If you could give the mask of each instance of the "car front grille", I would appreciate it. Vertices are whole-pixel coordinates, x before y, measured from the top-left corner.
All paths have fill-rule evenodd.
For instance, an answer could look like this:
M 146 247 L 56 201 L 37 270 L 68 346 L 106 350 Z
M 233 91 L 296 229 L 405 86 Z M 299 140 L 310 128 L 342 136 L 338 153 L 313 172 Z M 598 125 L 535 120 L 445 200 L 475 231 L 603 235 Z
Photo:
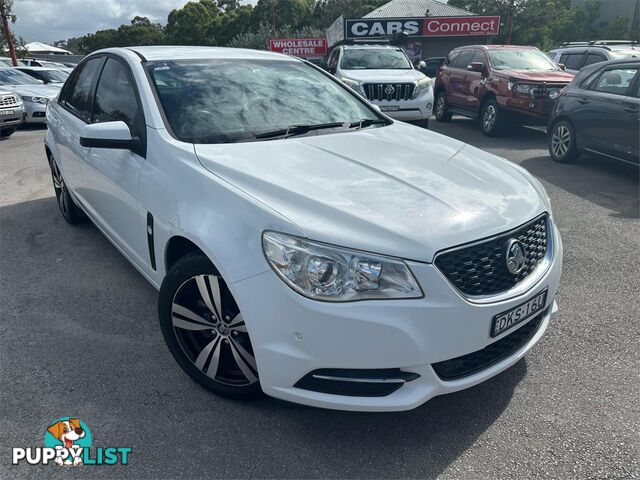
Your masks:
M 513 287 L 532 273 L 547 253 L 548 223 L 548 216 L 544 214 L 522 226 L 510 231 L 480 242 L 467 246 L 456 247 L 437 254 L 434 262 L 436 266 L 444 275 L 462 294 L 470 296 L 480 296 L 497 294 Z M 517 274 L 510 273 L 507 267 L 506 256 L 507 245 L 512 238 L 520 241 L 524 247 L 526 260 L 523 269 Z
M 415 87 L 415 83 L 372 83 L 370 84 L 364 84 L 363 86 L 366 97 L 370 100 L 382 100 L 393 101 L 408 100 L 412 98 Z
M 8 95 L 6 96 L 0 96 L 0 107 L 3 107 L 14 106 L 18 104 L 18 99 L 16 96 L 12 95 Z
M 432 364 L 432 367 L 441 380 L 449 381 L 458 379 L 475 374 L 497 363 L 513 354 L 526 344 L 536 333 L 539 329 L 543 319 L 547 313 L 547 309 L 510 334 L 480 350 L 458 357 L 448 360 Z

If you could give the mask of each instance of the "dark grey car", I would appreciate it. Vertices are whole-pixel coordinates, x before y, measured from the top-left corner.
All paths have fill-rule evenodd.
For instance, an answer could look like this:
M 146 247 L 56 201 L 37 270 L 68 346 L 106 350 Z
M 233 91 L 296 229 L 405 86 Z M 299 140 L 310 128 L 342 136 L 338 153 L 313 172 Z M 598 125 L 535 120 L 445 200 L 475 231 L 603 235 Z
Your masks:
M 555 103 L 548 125 L 549 152 L 552 158 L 559 162 L 571 162 L 576 160 L 581 153 L 588 152 L 599 154 L 616 160 L 639 165 L 640 121 L 640 59 L 624 59 L 595 64 L 581 70 L 571 83 L 562 91 Z

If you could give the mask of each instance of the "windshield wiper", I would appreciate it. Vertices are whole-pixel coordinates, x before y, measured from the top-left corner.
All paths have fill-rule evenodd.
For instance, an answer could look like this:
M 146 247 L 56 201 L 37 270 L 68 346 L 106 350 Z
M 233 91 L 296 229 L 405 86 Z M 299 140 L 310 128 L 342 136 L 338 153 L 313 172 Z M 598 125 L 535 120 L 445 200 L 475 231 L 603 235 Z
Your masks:
M 360 121 L 354 122 L 349 125 L 349 128 L 355 128 L 359 129 L 366 128 L 373 125 L 378 124 L 387 124 L 387 120 L 383 119 L 361 119 Z
M 292 125 L 284 129 L 280 129 L 266 132 L 255 135 L 256 139 L 286 138 L 298 135 L 302 135 L 314 130 L 337 128 L 346 126 L 341 122 L 331 122 L 333 123 L 313 124 L 303 125 L 305 124 Z

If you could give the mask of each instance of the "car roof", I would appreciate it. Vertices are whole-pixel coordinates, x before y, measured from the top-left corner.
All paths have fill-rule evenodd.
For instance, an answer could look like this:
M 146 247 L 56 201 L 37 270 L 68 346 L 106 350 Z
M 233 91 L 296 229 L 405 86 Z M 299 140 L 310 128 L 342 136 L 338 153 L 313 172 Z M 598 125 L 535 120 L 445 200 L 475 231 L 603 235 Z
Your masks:
M 502 49 L 526 49 L 537 50 L 537 48 L 533 46 L 513 45 L 489 45 L 479 44 L 477 45 L 467 45 L 455 48 L 455 50 L 461 49 L 472 48 L 479 48 L 487 50 Z
M 144 60 L 149 61 L 172 60 L 211 59 L 258 59 L 281 60 L 298 60 L 297 58 L 281 54 L 267 51 L 222 47 L 180 46 L 138 46 L 140 47 L 112 48 L 97 51 L 93 54 L 102 53 L 130 51 L 134 52 Z
M 371 44 L 363 43 L 359 43 L 361 44 L 349 45 L 343 45 L 345 49 L 366 49 L 377 48 L 392 49 L 396 50 L 401 48 L 400 47 L 386 44 L 382 44 L 370 43 Z

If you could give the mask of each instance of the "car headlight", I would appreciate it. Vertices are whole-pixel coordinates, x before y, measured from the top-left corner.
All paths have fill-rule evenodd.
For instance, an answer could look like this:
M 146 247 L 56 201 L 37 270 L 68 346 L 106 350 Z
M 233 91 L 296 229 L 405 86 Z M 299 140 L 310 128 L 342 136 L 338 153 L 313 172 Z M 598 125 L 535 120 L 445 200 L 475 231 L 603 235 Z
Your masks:
M 363 89 L 361 84 L 357 81 L 349 78 L 344 77 L 340 80 L 359 94 L 366 97 L 366 96 Z
M 431 82 L 429 78 L 425 77 L 425 78 L 421 79 L 416 82 L 416 86 L 414 91 L 413 98 L 417 98 L 418 96 L 424 92 L 430 91 L 429 90 L 431 86 Z
M 548 96 L 551 100 L 555 100 L 559 95 L 560 94 L 560 90 L 556 88 L 550 88 L 548 92 Z
M 43 104 L 47 105 L 46 104 L 48 103 L 49 99 L 45 97 L 33 96 L 22 96 L 22 100 L 25 102 Z
M 527 84 L 519 83 L 512 86 L 512 90 L 517 93 L 526 95 L 530 95 L 530 93 L 531 89 L 535 87 L 531 84 Z
M 263 233 L 262 240 L 264 254 L 275 273 L 291 288 L 302 295 L 311 299 L 338 302 L 372 299 L 420 298 L 424 295 L 406 264 L 400 260 L 315 242 L 301 238 L 280 233 L 268 231 Z

